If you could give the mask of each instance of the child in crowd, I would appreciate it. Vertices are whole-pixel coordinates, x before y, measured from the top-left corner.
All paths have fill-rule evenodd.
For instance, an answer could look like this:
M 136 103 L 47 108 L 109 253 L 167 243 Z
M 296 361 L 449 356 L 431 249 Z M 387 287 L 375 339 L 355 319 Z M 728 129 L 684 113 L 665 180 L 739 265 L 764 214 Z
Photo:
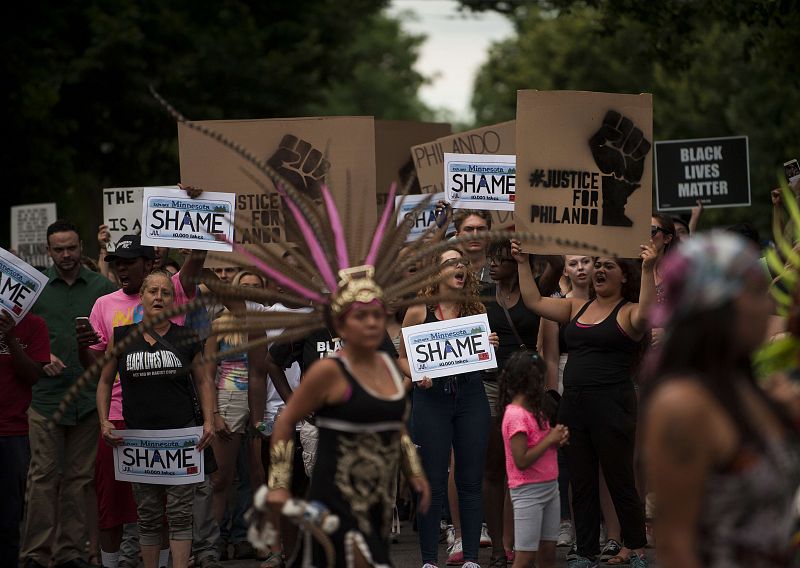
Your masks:
M 558 482 L 557 447 L 568 443 L 569 431 L 564 425 L 550 426 L 550 419 L 555 416 L 556 404 L 545 389 L 546 365 L 537 352 L 523 351 L 515 353 L 507 363 L 500 376 L 501 393 L 502 433 L 506 454 L 506 468 L 514 514 L 515 555 L 513 568 L 532 568 L 535 561 L 538 568 L 552 568 L 555 563 L 556 542 L 559 530 L 560 508 Z

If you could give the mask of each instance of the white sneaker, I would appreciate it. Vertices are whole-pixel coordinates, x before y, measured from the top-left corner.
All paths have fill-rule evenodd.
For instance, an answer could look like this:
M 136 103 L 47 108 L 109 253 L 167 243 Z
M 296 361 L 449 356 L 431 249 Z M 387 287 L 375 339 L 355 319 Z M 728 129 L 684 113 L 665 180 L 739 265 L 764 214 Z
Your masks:
M 492 541 L 490 537 L 489 537 L 487 525 L 484 523 L 482 525 L 480 537 L 480 547 L 483 548 L 492 547 Z
M 453 524 L 447 525 L 445 530 L 446 532 L 446 542 L 448 548 L 452 547 L 455 541 L 455 530 Z
M 449 566 L 459 566 L 464 562 L 462 540 L 463 539 L 459 538 L 454 541 L 453 545 L 449 546 L 447 550 L 448 556 L 446 563 Z
M 423 564 L 422 568 L 438 568 L 438 566 L 434 564 L 426 563 L 424 564 Z
M 572 523 L 570 520 L 562 520 L 560 524 L 559 534 L 557 540 L 557 547 L 567 547 L 571 546 L 574 540 L 574 535 Z
M 481 568 L 479 564 L 475 562 L 470 561 L 466 562 L 462 565 L 462 568 Z

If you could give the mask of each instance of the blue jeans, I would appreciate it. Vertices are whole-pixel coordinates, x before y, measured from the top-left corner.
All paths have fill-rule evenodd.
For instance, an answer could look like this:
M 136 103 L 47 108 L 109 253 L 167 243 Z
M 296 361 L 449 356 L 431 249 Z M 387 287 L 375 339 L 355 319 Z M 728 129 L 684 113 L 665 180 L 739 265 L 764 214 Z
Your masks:
M 448 471 L 451 447 L 454 453 L 455 473 L 461 519 L 464 561 L 477 562 L 483 513 L 482 506 L 482 484 L 490 424 L 490 411 L 482 380 L 482 373 L 470 373 L 451 377 L 434 378 L 432 387 L 426 390 L 418 387 L 413 388 L 412 426 L 414 442 L 420 447 L 419 454 L 431 487 L 431 504 L 428 512 L 417 516 L 422 563 L 436 564 L 439 538 L 439 523 L 443 504 L 447 498 Z

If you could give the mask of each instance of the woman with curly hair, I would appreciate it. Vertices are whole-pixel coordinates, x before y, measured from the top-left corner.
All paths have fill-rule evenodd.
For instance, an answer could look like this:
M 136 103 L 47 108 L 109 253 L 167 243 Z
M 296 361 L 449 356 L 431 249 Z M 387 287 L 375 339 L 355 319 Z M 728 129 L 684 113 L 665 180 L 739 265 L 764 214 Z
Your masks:
M 431 506 L 427 512 L 417 515 L 423 566 L 436 566 L 439 536 L 439 524 L 443 503 L 447 495 L 448 470 L 451 447 L 455 458 L 455 479 L 458 492 L 465 568 L 477 568 L 483 510 L 482 503 L 482 483 L 490 421 L 490 411 L 480 371 L 432 379 L 427 377 L 413 384 L 412 433 L 415 444 L 419 446 L 422 464 L 431 486 Z M 420 292 L 420 296 L 432 298 L 429 304 L 410 306 L 404 319 L 403 327 L 452 319 L 485 313 L 486 309 L 478 299 L 480 284 L 458 248 L 452 247 L 443 251 L 436 260 L 441 268 L 434 282 Z M 405 374 L 411 377 L 405 345 L 401 343 L 399 365 Z M 466 297 L 457 301 L 436 299 L 444 296 L 464 293 Z M 495 346 L 498 337 L 492 333 L 491 340 Z

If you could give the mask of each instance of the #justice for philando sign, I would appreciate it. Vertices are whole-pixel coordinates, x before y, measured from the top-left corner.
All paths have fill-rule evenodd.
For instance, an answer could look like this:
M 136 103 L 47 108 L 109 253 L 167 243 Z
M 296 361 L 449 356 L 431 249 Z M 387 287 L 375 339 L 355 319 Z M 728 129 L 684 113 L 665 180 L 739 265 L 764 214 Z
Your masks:
M 489 342 L 489 336 L 491 332 L 486 314 L 471 316 L 407 327 L 402 330 L 413 381 L 421 381 L 424 377 L 433 378 L 444 376 L 464 374 L 469 372 L 497 368 L 497 362 L 493 347 Z

